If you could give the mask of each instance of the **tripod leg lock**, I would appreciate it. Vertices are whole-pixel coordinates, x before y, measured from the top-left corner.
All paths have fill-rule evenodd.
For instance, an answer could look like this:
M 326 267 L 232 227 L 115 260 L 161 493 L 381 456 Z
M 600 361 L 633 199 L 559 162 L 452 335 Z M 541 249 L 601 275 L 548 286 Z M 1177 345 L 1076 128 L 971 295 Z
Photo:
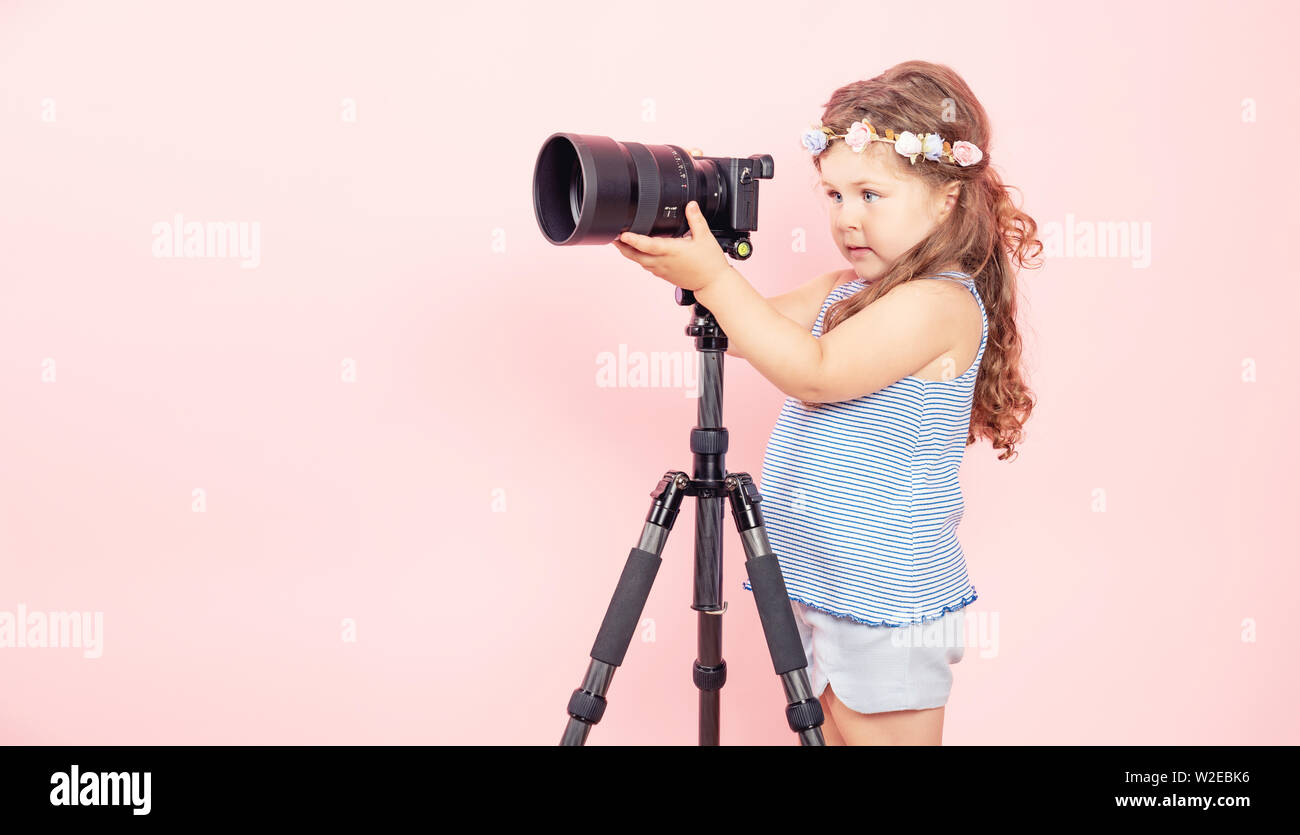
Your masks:
M 567 708 L 568 714 L 572 717 L 593 725 L 600 721 L 607 706 L 607 701 L 601 697 L 581 689 L 576 689 L 571 696 Z
M 797 733 L 816 727 L 820 727 L 824 722 L 824 715 L 820 701 L 816 699 L 811 699 L 807 701 L 798 702 L 787 706 L 786 713 L 788 723 L 791 730 Z
M 710 691 L 719 690 L 724 686 L 726 679 L 726 665 L 724 660 L 718 667 L 707 667 L 700 665 L 697 659 L 693 667 L 693 680 L 696 687 L 702 691 Z

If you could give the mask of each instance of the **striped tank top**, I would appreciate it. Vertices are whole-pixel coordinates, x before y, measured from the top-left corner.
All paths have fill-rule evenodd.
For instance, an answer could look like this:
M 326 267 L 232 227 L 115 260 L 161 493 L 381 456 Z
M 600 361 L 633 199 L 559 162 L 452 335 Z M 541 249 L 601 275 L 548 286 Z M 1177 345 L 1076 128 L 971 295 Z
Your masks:
M 961 282 L 974 296 L 981 310 L 982 332 L 978 354 L 970 368 L 954 379 L 934 381 L 910 376 L 856 399 L 807 407 L 795 397 L 787 397 L 770 436 L 758 485 L 763 517 L 791 599 L 836 616 L 875 626 L 902 626 L 934 620 L 977 600 L 956 531 L 965 510 L 958 477 L 966 446 L 975 384 L 988 336 L 988 315 L 973 280 L 966 273 L 948 272 L 933 278 Z M 859 291 L 866 285 L 860 278 L 832 289 L 811 332 L 820 340 L 824 318 L 830 305 Z

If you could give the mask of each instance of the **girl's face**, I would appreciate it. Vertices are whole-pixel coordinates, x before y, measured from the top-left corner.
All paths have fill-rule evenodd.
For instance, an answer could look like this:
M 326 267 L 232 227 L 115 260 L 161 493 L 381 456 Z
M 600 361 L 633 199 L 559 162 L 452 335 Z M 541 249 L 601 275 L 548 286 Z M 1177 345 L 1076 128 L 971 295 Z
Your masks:
M 842 141 L 836 141 L 820 155 L 822 188 L 828 207 L 832 237 L 859 277 L 869 282 L 881 278 L 896 260 L 931 233 L 939 225 L 955 203 L 960 185 L 955 182 L 945 189 L 936 190 L 908 172 L 909 160 L 896 152 L 889 142 L 871 142 L 860 152 L 855 152 Z M 933 165 L 937 163 L 919 158 L 916 165 Z

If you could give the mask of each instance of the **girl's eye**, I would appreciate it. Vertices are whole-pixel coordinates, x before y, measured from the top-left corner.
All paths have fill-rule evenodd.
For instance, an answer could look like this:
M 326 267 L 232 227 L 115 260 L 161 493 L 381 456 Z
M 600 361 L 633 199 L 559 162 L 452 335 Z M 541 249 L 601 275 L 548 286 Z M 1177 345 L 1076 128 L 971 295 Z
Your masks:
M 864 196 L 870 194 L 879 199 L 879 195 L 873 192 L 867 190 L 863 190 L 862 193 Z M 839 192 L 832 191 L 827 194 L 834 201 L 835 196 L 839 196 Z M 869 200 L 868 203 L 872 203 L 877 202 L 874 200 Z

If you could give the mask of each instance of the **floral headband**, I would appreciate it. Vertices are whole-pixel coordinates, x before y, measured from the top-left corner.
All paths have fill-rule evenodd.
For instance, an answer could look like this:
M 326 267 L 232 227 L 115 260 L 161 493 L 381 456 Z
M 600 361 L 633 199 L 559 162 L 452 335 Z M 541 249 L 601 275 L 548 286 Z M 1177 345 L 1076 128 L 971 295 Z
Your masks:
M 965 167 L 976 164 L 983 159 L 983 151 L 971 142 L 959 141 L 950 145 L 936 133 L 925 133 L 918 135 L 908 131 L 904 131 L 896 135 L 892 129 L 887 129 L 882 138 L 869 122 L 855 120 L 845 134 L 836 134 L 833 129 L 814 122 L 801 136 L 802 146 L 815 156 L 824 151 L 831 139 L 842 138 L 854 152 L 861 152 L 866 145 L 875 141 L 892 142 L 898 154 L 909 157 L 912 165 L 916 163 L 918 156 L 923 156 L 929 160 L 949 162 Z

